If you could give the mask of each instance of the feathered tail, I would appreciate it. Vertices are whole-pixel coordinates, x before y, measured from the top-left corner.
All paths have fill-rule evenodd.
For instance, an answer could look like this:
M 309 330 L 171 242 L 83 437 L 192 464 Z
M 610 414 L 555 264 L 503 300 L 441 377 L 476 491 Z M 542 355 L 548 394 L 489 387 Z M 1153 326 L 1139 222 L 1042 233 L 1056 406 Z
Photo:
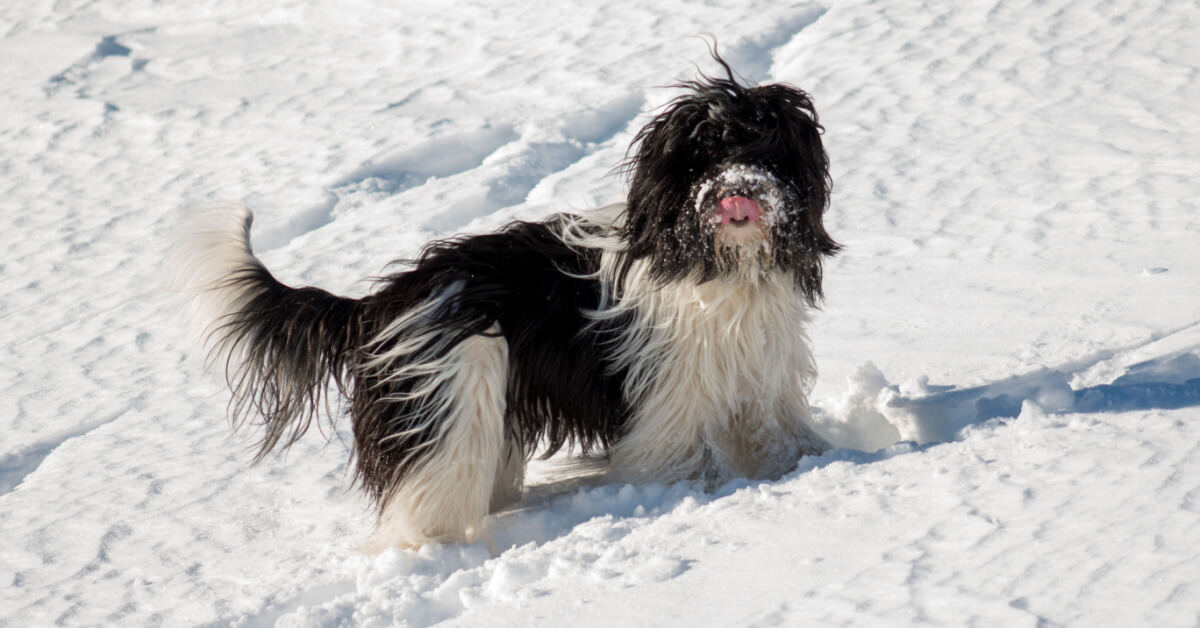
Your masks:
M 329 384 L 335 385 L 339 393 L 348 394 L 353 351 L 362 345 L 359 302 L 310 287 L 292 288 L 277 281 L 251 251 L 249 234 L 253 214 L 241 204 L 207 210 L 196 220 L 174 252 L 172 285 L 186 296 L 189 321 L 200 335 L 210 368 L 222 368 L 233 395 L 230 413 L 238 427 L 260 415 L 265 426 L 256 461 L 277 447 L 286 448 L 298 440 L 309 427 L 319 407 L 327 406 Z

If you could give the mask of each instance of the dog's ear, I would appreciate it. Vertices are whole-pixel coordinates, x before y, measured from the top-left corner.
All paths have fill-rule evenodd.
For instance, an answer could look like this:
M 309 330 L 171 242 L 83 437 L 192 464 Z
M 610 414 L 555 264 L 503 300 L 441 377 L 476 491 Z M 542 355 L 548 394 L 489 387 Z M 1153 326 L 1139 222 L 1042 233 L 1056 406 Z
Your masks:
M 698 261 L 712 258 L 712 239 L 704 237 L 696 212 L 683 212 L 690 202 L 693 185 L 714 160 L 702 134 L 709 109 L 705 96 L 693 91 L 671 102 L 638 133 L 632 145 L 633 153 L 625 162 L 623 170 L 631 176 L 625 220 L 620 234 L 627 244 L 627 263 L 649 256 L 655 258 L 651 271 L 655 278 L 664 281 L 681 279 L 695 270 Z
M 625 169 L 631 176 L 631 201 L 637 204 L 664 197 L 686 198 L 689 191 L 689 184 L 696 176 L 692 169 L 698 161 L 696 131 L 704 116 L 703 106 L 693 98 L 681 98 L 671 103 L 640 131 L 634 140 L 635 152 L 626 162 Z
M 755 115 L 762 130 L 761 140 L 747 149 L 761 153 L 762 158 L 773 159 L 777 174 L 789 180 L 805 194 L 804 206 L 819 216 L 828 206 L 831 183 L 829 172 L 829 160 L 821 138 L 824 131 L 809 94 L 787 84 L 769 84 L 748 89 L 749 99 L 754 102 Z
M 798 287 L 814 306 L 822 300 L 822 262 L 824 257 L 835 255 L 841 248 L 830 236 L 824 226 L 823 216 L 828 207 L 832 185 L 829 169 L 829 160 L 821 138 L 823 130 L 811 99 L 804 91 L 786 84 L 770 84 L 752 88 L 747 92 L 755 104 L 763 133 L 759 141 L 747 147 L 747 151 L 756 151 L 759 155 L 745 155 L 747 159 L 768 160 L 778 176 L 789 181 L 791 186 L 800 196 L 802 211 L 779 232 L 776 253 L 782 266 L 793 270 Z

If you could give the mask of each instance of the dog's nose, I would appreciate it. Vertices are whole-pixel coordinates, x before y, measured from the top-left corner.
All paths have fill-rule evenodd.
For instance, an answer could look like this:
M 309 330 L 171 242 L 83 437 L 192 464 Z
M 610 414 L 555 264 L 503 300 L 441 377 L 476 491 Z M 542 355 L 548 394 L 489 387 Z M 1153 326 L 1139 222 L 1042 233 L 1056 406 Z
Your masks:
M 718 216 L 721 224 L 737 223 L 741 224 L 757 220 L 762 212 L 758 203 L 751 199 L 739 195 L 722 199 L 718 208 Z

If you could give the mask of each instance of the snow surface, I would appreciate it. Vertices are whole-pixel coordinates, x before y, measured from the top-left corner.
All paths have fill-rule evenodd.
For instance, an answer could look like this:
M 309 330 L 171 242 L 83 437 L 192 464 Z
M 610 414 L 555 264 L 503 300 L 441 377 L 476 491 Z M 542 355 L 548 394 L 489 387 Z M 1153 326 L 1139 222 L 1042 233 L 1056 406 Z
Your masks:
M 415 3 L 376 0 L 36 1 L 0 5 L 0 462 L 0 625 L 426 626 L 444 620 L 456 625 L 1195 625 L 1200 622 L 1200 218 L 1200 28 L 1194 3 L 1159 0 L 920 1 L 785 3 L 770 0 Z M 283 280 L 359 295 L 390 260 L 410 256 L 432 238 L 619 200 L 624 181 L 611 173 L 647 113 L 677 93 L 665 86 L 714 68 L 698 35 L 713 34 L 739 71 L 752 80 L 791 82 L 812 92 L 824 123 L 836 186 L 827 226 L 847 250 L 827 267 L 827 304 L 812 328 L 822 374 L 812 402 L 836 449 L 775 482 L 734 482 L 709 494 L 692 484 L 625 486 L 599 483 L 596 460 L 535 462 L 525 501 L 495 517 L 491 543 L 364 556 L 355 550 L 372 525 L 367 505 L 347 484 L 345 432 L 310 433 L 286 456 L 251 468 L 247 439 L 230 437 L 222 386 L 202 373 L 170 295 L 159 289 L 163 261 L 188 209 L 221 199 L 243 200 L 257 211 L 255 247 Z

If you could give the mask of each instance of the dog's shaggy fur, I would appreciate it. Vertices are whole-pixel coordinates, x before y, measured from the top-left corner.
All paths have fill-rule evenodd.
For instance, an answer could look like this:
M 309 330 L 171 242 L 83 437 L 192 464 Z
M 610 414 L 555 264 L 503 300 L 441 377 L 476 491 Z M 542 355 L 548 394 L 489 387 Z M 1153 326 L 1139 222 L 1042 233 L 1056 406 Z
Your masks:
M 331 388 L 347 401 L 353 423 L 355 476 L 378 508 L 376 548 L 474 540 L 487 514 L 519 495 L 526 460 L 538 450 L 548 455 L 567 445 L 608 456 L 612 476 L 622 481 L 722 480 L 731 476 L 775 477 L 829 446 L 813 431 L 806 397 L 816 373 L 805 328 L 809 311 L 821 297 L 822 260 L 839 249 L 822 225 L 831 185 L 817 117 L 808 95 L 788 85 L 743 86 L 720 58 L 728 76 L 683 83 L 686 93 L 667 105 L 637 136 L 626 169 L 632 175 L 627 204 L 583 215 L 558 214 L 542 222 L 515 222 L 492 234 L 459 237 L 432 243 L 403 271 L 381 279 L 376 292 L 360 299 L 342 298 L 316 288 L 290 288 L 275 280 L 249 248 L 250 212 L 239 207 L 191 233 L 185 247 L 185 288 L 206 316 L 209 356 L 224 367 L 233 393 L 235 420 L 260 419 L 265 429 L 258 457 L 292 444 L 305 432 Z

